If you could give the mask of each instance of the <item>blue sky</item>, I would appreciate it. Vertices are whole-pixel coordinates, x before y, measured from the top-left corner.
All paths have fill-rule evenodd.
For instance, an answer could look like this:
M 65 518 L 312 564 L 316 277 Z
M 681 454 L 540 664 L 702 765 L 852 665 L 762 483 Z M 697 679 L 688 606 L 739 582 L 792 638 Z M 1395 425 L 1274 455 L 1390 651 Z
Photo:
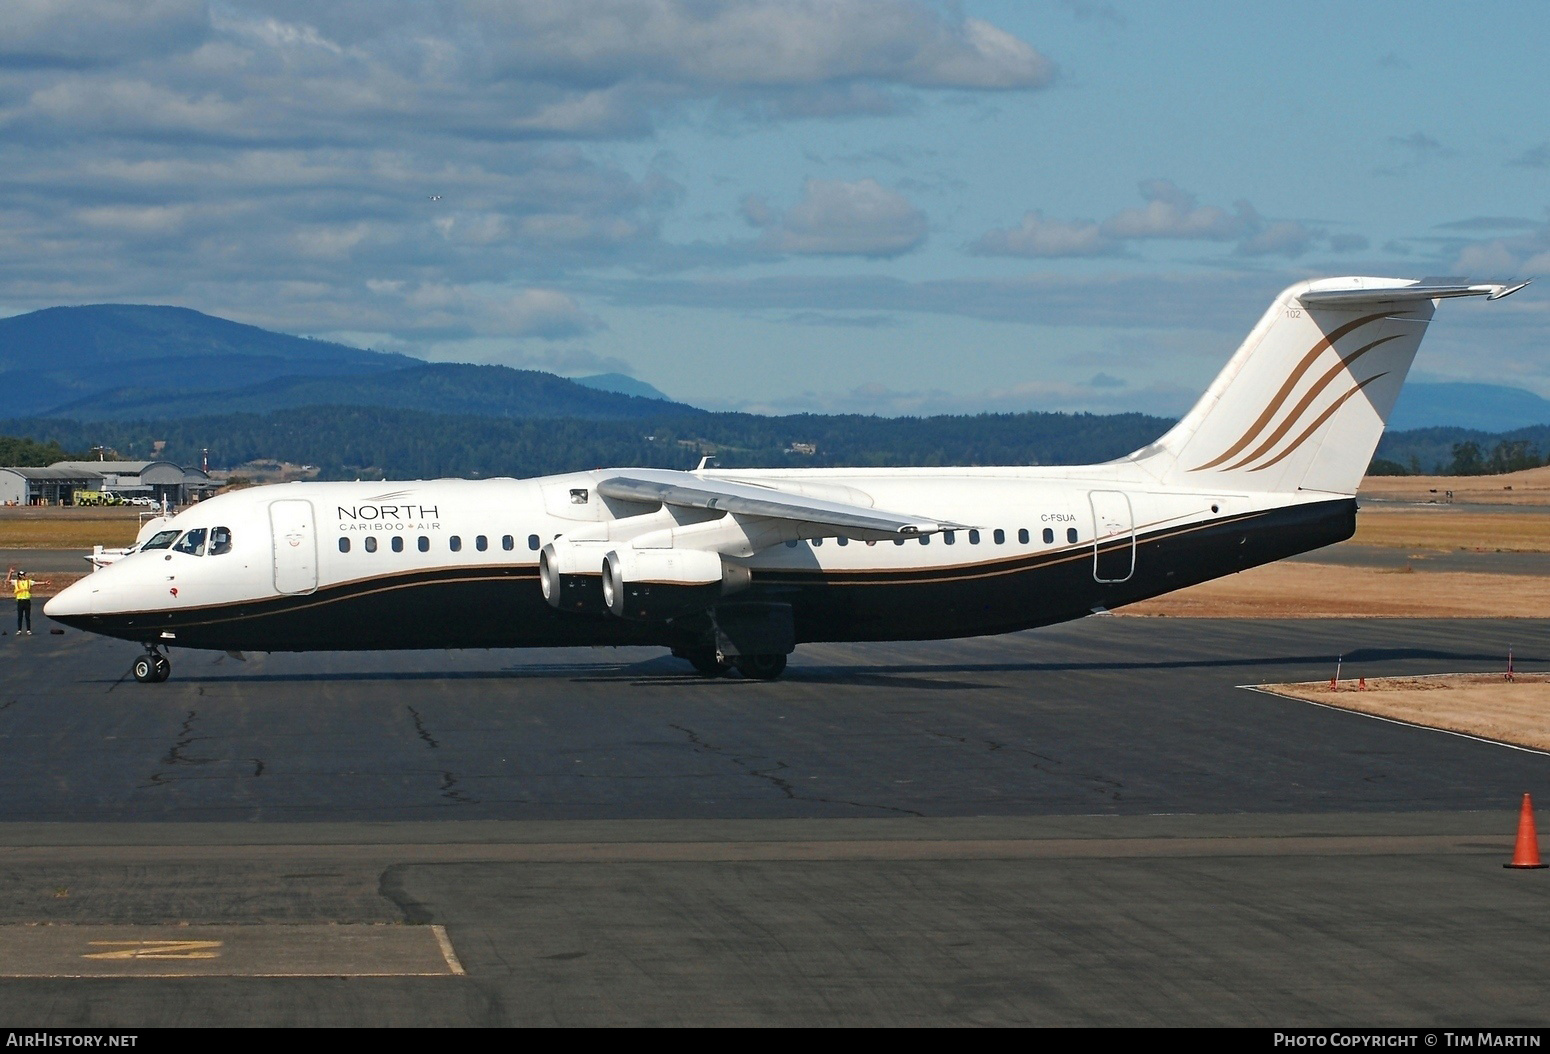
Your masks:
M 0 312 L 100 301 L 178 304 L 255 324 L 440 360 L 496 362 L 574 375 L 620 369 L 700 406 L 761 411 L 952 412 L 1038 409 L 1182 413 L 1283 285 L 1321 274 L 1536 276 L 1550 269 L 1550 135 L 1541 44 L 1550 37 L 1550 7 L 1538 4 L 1190 3 L 622 0 L 345 0 L 206 3 L 202 0 L 8 0 L 0 14 Z M 1445 304 L 1416 365 L 1420 376 L 1514 384 L 1550 397 L 1550 282 L 1495 305 Z

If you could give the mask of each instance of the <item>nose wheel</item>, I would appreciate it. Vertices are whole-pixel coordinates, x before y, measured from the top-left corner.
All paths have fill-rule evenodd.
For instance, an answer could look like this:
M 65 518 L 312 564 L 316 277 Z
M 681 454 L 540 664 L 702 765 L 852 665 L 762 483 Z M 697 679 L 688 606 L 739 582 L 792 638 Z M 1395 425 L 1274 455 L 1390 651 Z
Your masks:
M 136 660 L 132 668 L 133 677 L 140 683 L 160 683 L 167 680 L 171 672 L 171 665 L 168 659 L 152 646 L 148 646 L 146 655 Z

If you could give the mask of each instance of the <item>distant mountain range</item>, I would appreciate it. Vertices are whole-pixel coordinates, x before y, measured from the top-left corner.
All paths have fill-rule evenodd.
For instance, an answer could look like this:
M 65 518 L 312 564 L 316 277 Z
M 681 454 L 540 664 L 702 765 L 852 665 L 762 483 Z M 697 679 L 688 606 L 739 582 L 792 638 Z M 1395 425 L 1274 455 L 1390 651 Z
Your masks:
M 136 305 L 57 307 L 0 320 L 0 384 L 10 407 L 29 416 L 91 420 L 172 419 L 240 412 L 260 413 L 310 406 L 344 405 L 412 409 L 436 413 L 508 418 L 632 419 L 700 412 L 670 400 L 651 386 L 615 373 L 575 382 L 546 373 L 496 366 L 438 363 L 281 334 L 182 308 Z
M 595 389 L 657 400 L 672 401 L 669 397 L 650 384 L 625 374 L 617 373 L 602 374 L 572 378 L 575 383 Z
M 55 307 L 0 320 L 0 384 L 15 418 L 69 418 L 84 421 L 175 420 L 235 413 L 264 413 L 309 407 L 353 406 L 508 419 L 637 420 L 704 412 L 670 399 L 650 384 L 620 373 L 608 373 L 569 380 L 547 373 L 496 366 L 438 363 L 278 333 L 181 308 L 137 305 Z M 1444 427 L 1499 433 L 1550 423 L 1550 401 L 1522 389 L 1490 384 L 1409 382 L 1402 391 L 1388 431 Z
M 1550 401 L 1523 389 L 1498 385 L 1462 382 L 1433 383 L 1408 381 L 1402 389 L 1389 424 L 1390 431 L 1445 427 L 1467 429 L 1490 433 L 1499 433 L 1550 424 Z

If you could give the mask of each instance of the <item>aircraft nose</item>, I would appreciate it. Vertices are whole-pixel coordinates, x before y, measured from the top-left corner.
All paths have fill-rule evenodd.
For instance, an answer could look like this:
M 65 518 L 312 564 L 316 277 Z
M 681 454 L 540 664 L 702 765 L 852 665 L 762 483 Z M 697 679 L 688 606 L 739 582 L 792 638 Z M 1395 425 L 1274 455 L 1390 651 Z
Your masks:
M 74 617 L 85 616 L 93 613 L 98 599 L 98 590 L 92 581 L 93 575 L 89 575 L 64 589 L 45 603 L 43 610 L 45 615 L 56 620 L 64 621 Z

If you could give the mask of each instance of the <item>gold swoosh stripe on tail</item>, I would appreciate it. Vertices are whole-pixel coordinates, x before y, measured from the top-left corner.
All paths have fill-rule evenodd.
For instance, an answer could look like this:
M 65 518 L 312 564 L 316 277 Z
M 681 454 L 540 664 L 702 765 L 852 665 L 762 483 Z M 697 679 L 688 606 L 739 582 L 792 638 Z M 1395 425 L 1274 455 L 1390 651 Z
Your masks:
M 1321 353 L 1347 334 L 1369 323 L 1390 316 L 1393 311 L 1385 311 L 1356 319 L 1338 328 L 1319 341 L 1305 355 L 1257 420 L 1232 447 L 1211 461 L 1197 466 L 1190 471 L 1198 471 L 1215 467 L 1237 455 L 1259 436 L 1284 403 L 1302 377 L 1313 364 Z
M 1333 403 L 1305 430 L 1300 434 L 1292 444 L 1270 461 L 1249 470 L 1255 472 L 1270 468 L 1294 452 L 1350 398 L 1375 381 L 1387 375 L 1387 371 L 1375 375 L 1359 383 Z
M 1271 435 L 1252 452 L 1233 464 L 1226 466 L 1222 471 L 1232 471 L 1258 459 L 1271 449 L 1301 418 L 1315 399 L 1330 385 L 1337 376 L 1363 355 L 1378 346 L 1397 338 L 1403 334 L 1395 334 L 1369 343 L 1331 367 L 1309 390 Z

